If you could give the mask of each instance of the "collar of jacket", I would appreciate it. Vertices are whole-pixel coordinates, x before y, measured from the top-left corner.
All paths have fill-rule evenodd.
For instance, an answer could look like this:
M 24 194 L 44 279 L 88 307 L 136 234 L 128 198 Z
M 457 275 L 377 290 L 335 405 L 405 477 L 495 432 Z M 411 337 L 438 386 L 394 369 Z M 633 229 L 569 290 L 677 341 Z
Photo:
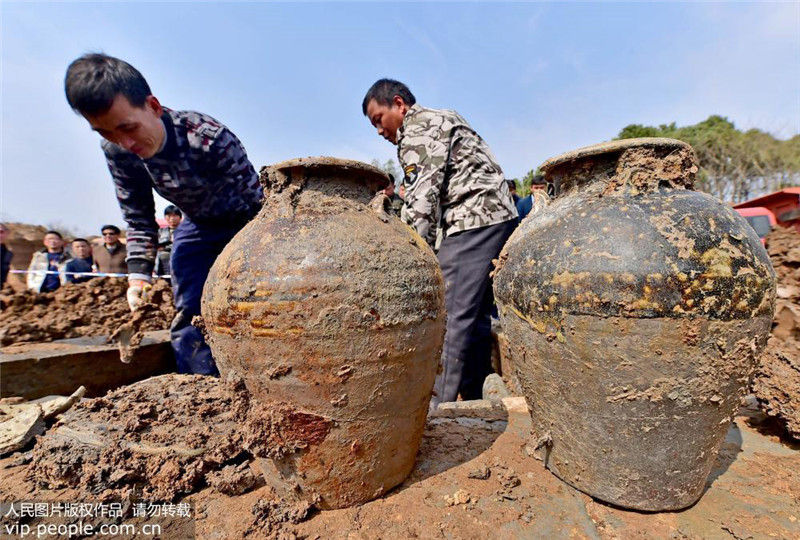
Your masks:
M 153 158 L 161 158 L 175 154 L 177 150 L 177 138 L 175 124 L 172 117 L 173 111 L 165 106 L 161 118 L 165 131 L 166 141 L 161 151 L 154 155 Z
M 404 116 L 403 121 L 398 131 L 397 144 L 399 145 L 400 141 L 403 137 L 405 128 L 411 117 L 417 114 L 423 108 L 417 103 L 416 103 L 410 107 Z

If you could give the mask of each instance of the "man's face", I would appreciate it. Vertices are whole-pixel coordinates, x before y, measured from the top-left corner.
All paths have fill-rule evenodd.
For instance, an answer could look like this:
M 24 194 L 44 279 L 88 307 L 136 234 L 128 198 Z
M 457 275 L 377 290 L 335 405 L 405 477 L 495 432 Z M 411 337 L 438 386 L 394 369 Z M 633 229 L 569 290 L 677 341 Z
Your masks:
M 103 240 L 106 245 L 110 246 L 117 245 L 119 238 L 119 233 L 112 230 L 107 229 L 102 231 Z
M 7 237 L 7 230 L 4 226 L 0 226 L 0 243 L 4 243 Z
M 123 95 L 117 95 L 108 111 L 95 115 L 84 115 L 94 130 L 107 140 L 124 148 L 142 158 L 149 158 L 155 155 L 161 147 L 166 135 L 161 116 L 163 109 L 157 99 L 153 95 L 149 96 L 142 107 L 134 107 Z
M 367 116 L 372 124 L 377 129 L 378 134 L 394 144 L 397 144 L 397 131 L 402 125 L 403 119 L 408 109 L 408 107 L 401 97 L 395 96 L 392 101 L 391 105 L 382 105 L 372 98 L 367 106 Z
M 72 250 L 76 257 L 81 258 L 88 258 L 91 254 L 91 249 L 90 245 L 86 242 L 82 241 L 76 241 L 72 243 Z
M 58 235 L 52 234 L 46 234 L 43 241 L 44 245 L 49 251 L 54 253 L 62 250 L 63 244 L 63 240 Z
M 168 227 L 173 229 L 177 227 L 180 223 L 182 219 L 182 216 L 175 214 L 167 214 L 165 217 Z

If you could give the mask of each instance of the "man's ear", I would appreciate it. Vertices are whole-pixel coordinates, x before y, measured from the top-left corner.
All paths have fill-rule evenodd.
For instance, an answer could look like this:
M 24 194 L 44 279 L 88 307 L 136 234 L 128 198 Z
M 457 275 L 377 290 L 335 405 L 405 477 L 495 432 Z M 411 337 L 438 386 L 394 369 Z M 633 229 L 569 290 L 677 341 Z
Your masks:
M 163 114 L 163 108 L 158 99 L 153 95 L 148 95 L 144 104 L 148 107 L 159 117 Z
M 408 107 L 403 98 L 399 95 L 395 95 L 392 100 L 392 105 L 398 107 L 403 115 L 408 111 Z

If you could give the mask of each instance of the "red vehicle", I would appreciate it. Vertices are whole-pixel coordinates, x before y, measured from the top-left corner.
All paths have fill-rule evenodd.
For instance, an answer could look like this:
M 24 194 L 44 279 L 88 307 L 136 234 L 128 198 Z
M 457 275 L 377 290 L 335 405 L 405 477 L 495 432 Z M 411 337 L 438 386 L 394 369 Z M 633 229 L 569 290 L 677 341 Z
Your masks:
M 734 209 L 748 221 L 763 241 L 773 226 L 793 227 L 800 231 L 800 187 L 791 187 L 734 205 Z
M 773 213 L 765 207 L 751 207 L 749 208 L 734 208 L 738 213 L 744 217 L 756 232 L 763 243 L 765 243 L 765 238 L 772 228 L 777 225 L 777 221 Z

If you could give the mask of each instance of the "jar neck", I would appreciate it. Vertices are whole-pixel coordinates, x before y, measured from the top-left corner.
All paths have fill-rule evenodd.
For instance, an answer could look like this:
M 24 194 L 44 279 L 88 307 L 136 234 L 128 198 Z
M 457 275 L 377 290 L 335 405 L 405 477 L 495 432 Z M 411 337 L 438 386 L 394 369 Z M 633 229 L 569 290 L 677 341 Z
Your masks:
M 383 187 L 386 179 L 367 171 L 334 165 L 308 167 L 301 165 L 287 167 L 264 167 L 261 171 L 260 179 L 265 191 L 265 206 L 269 206 L 271 212 L 290 215 L 299 209 L 312 208 L 316 211 L 323 209 L 327 213 L 336 213 L 354 205 L 367 205 L 375 194 Z
M 611 151 L 582 157 L 552 166 L 546 173 L 546 180 L 553 185 L 555 197 L 559 197 L 574 190 L 584 189 L 589 185 L 602 190 L 604 194 L 616 193 L 634 194 L 655 191 L 661 189 L 692 189 L 698 168 L 697 161 L 691 148 L 666 148 L 641 146 L 617 151 Z

